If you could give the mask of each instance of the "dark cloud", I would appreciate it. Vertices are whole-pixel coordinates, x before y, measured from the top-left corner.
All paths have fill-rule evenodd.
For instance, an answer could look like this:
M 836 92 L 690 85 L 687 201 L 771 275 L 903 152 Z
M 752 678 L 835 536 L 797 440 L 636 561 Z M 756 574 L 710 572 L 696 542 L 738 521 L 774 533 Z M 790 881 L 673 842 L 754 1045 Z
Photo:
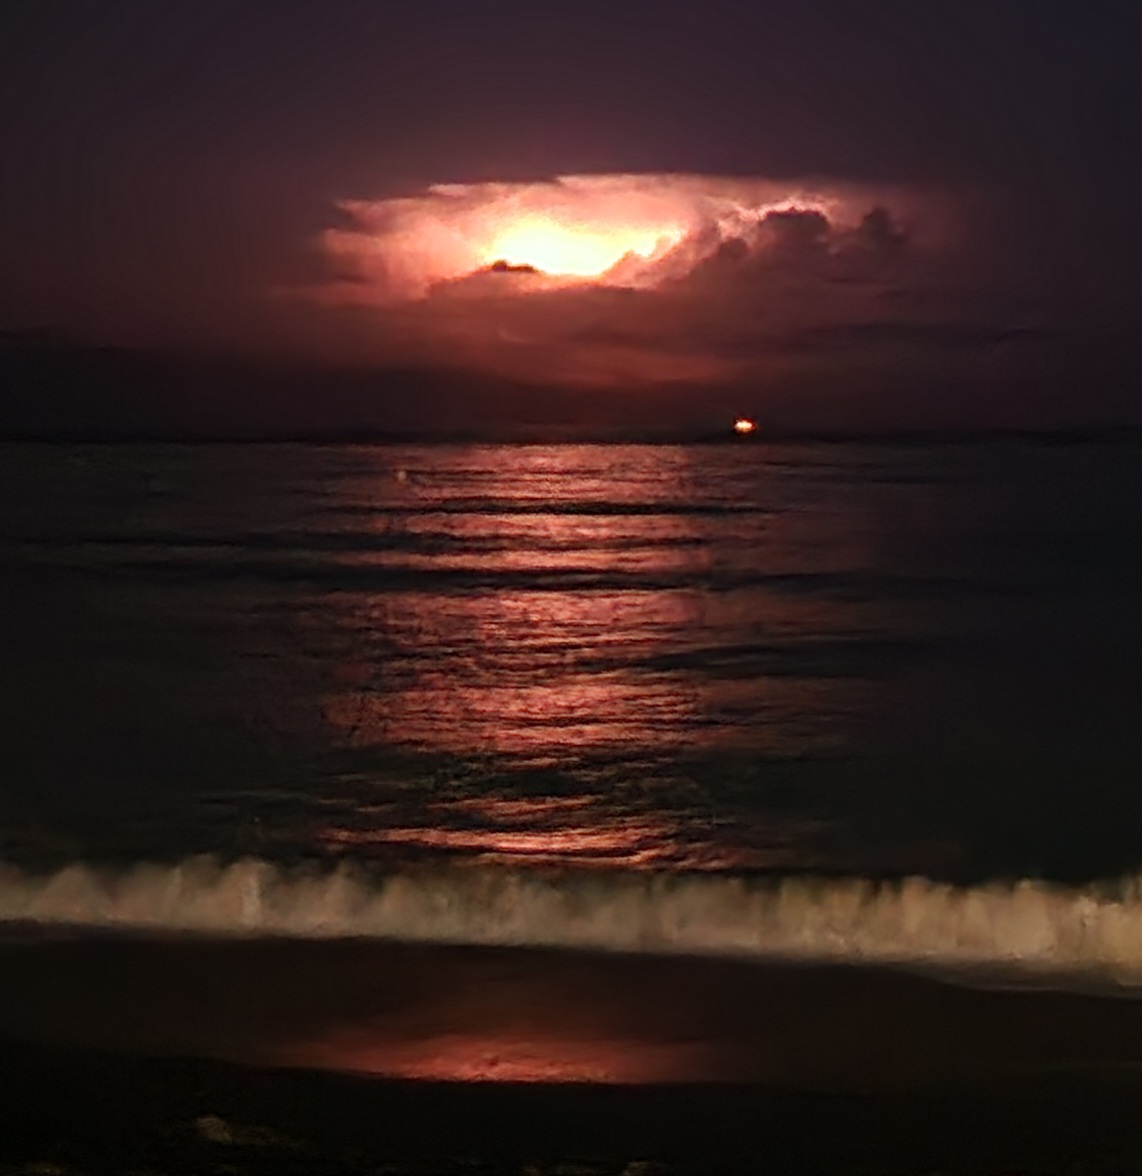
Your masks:
M 909 347 L 935 352 L 971 351 L 1015 344 L 1034 344 L 1046 342 L 1054 338 L 1056 333 L 1043 330 L 950 322 L 922 322 L 885 319 L 879 321 L 810 326 L 787 333 L 783 338 L 771 340 L 771 345 L 793 354 L 851 353 L 886 347 Z
M 554 283 L 534 266 L 492 264 L 432 285 L 426 296 L 387 301 L 388 270 L 378 271 L 359 288 L 367 304 L 374 289 L 381 298 L 352 312 L 373 323 L 383 351 L 414 361 L 428 354 L 447 355 L 458 364 L 552 387 L 611 388 L 617 396 L 660 397 L 668 388 L 691 389 L 692 395 L 743 398 L 760 413 L 812 428 L 888 427 L 891 412 L 901 412 L 912 426 L 995 419 L 1008 422 L 1057 408 L 1064 387 L 1078 372 L 1079 336 L 1061 331 L 1040 291 L 1023 284 L 979 205 L 935 191 L 842 189 L 817 193 L 806 183 L 783 185 L 804 195 L 786 198 L 771 181 L 740 181 L 736 189 L 708 179 L 639 177 L 632 191 L 701 194 L 688 233 L 648 269 L 634 272 L 634 285 L 601 283 Z M 394 223 L 383 206 L 359 213 L 370 235 L 393 223 L 406 235 L 422 207 L 408 199 Z M 455 185 L 444 195 L 466 217 L 480 212 L 483 191 Z M 621 178 L 592 177 L 592 192 L 627 191 Z M 761 213 L 752 219 L 742 197 L 753 191 Z M 527 199 L 545 200 L 544 189 L 528 189 Z M 352 254 L 358 237 L 337 239 Z M 436 197 L 427 207 L 435 217 L 441 206 Z
M 863 218 L 855 235 L 855 242 L 879 252 L 888 252 L 898 249 L 908 242 L 908 232 L 893 216 L 887 208 L 878 205 L 869 211 Z
M 773 257 L 790 257 L 800 260 L 812 255 L 825 253 L 833 231 L 828 217 L 819 210 L 784 209 L 767 213 L 760 223 L 759 230 L 763 238 L 769 236 L 768 249 Z

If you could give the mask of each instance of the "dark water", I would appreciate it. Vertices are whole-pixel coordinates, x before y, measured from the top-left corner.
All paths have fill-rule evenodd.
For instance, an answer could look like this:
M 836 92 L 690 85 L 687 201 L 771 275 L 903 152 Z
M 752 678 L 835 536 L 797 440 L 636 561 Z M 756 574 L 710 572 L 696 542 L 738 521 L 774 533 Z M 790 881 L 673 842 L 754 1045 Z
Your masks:
M 2 528 L 5 789 L 2 831 L 14 854 L 169 857 L 204 851 L 405 860 L 428 857 L 706 870 L 1118 875 L 1142 858 L 1142 802 L 1135 801 L 1142 674 L 1142 497 L 1135 449 L 1009 445 L 930 448 L 760 447 L 393 448 L 211 447 L 9 448 L 3 453 Z
M 1142 507 L 1137 446 L 1009 443 L 940 446 L 470 447 L 5 447 L 0 457 L 1 847 L 0 916 L 7 920 L 230 932 L 848 960 L 1023 965 L 1132 979 L 1142 971 L 1142 910 L 1131 878 L 1141 862 Z

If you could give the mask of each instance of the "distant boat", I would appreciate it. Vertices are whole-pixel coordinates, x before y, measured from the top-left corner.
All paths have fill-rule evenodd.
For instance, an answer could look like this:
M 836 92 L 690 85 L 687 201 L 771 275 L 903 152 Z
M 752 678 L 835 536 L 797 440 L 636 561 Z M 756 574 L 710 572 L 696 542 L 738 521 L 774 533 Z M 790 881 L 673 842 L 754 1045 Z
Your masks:
M 757 426 L 755 421 L 751 418 L 743 416 L 738 416 L 733 423 L 733 429 L 736 435 L 744 437 L 752 435 L 756 432 Z

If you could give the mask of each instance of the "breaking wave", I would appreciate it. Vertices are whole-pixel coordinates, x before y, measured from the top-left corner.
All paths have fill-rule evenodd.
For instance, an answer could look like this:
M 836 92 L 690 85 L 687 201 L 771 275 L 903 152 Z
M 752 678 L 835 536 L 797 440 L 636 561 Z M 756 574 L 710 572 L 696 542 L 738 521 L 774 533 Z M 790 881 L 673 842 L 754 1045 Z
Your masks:
M 835 963 L 1012 969 L 1042 977 L 1080 974 L 1124 984 L 1142 983 L 1142 879 L 1126 879 L 1111 889 L 1069 889 L 1033 880 L 963 889 L 918 878 L 889 882 L 792 877 L 767 881 L 721 876 L 540 872 L 479 865 L 414 870 L 382 876 L 347 866 L 324 872 L 286 868 L 253 858 L 227 864 L 210 858 L 194 858 L 174 865 L 142 864 L 118 871 L 77 863 L 47 875 L 0 868 L 0 924 L 246 937 L 373 938 L 405 942 L 694 955 Z

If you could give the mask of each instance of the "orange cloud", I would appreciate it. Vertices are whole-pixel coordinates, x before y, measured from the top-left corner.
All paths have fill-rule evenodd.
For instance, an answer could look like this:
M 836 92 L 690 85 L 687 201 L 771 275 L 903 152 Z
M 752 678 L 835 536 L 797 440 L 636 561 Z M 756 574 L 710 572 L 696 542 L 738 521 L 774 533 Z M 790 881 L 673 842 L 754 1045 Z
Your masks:
M 873 205 L 867 195 L 771 181 L 675 175 L 601 175 L 564 177 L 544 182 L 434 185 L 416 195 L 376 201 L 346 200 L 340 206 L 351 226 L 326 231 L 321 246 L 343 277 L 351 277 L 357 298 L 364 293 L 379 301 L 426 297 L 438 283 L 458 280 L 502 262 L 504 269 L 525 268 L 545 277 L 544 288 L 585 282 L 643 289 L 685 274 L 731 240 L 759 249 L 766 245 L 765 221 L 773 213 L 814 211 L 835 227 L 854 227 Z
M 358 338 L 389 358 L 471 366 L 529 380 L 596 385 L 733 380 L 744 372 L 788 366 L 788 356 L 768 342 L 793 330 L 865 320 L 876 283 L 901 282 L 900 266 L 912 267 L 916 251 L 938 241 L 941 213 L 929 196 L 879 186 L 666 174 L 570 176 L 534 183 L 439 184 L 396 199 L 342 201 L 343 225 L 323 232 L 319 242 L 331 276 L 304 294 L 353 316 Z

